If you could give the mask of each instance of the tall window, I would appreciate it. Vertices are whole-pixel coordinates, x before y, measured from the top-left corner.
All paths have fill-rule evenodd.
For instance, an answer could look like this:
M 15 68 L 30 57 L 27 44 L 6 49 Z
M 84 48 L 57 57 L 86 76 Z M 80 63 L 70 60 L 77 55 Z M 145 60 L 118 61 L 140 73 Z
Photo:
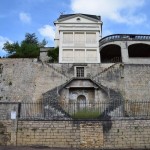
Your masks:
M 76 67 L 76 77 L 84 77 L 84 67 Z

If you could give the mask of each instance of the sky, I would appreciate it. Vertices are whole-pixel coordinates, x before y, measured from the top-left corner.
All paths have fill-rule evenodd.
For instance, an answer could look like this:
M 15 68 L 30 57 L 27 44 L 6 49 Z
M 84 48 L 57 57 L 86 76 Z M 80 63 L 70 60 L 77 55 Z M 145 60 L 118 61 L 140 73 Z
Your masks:
M 47 46 L 54 46 L 55 27 L 53 23 L 61 14 L 80 13 L 97 15 L 101 16 L 103 24 L 103 37 L 112 34 L 125 34 L 123 33 L 130 34 L 150 34 L 150 0 L 0 0 L 0 56 L 5 56 L 6 52 L 2 49 L 5 42 L 8 41 L 11 43 L 16 42 L 21 42 L 24 38 L 26 33 L 35 33 L 39 40 L 40 41 L 45 38 L 48 42 Z

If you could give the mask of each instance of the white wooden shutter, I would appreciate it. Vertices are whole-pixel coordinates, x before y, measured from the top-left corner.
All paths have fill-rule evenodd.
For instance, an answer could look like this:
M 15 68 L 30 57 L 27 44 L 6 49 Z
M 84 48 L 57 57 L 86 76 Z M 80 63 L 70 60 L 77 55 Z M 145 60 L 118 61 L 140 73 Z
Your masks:
M 74 38 L 75 42 L 75 46 L 83 46 L 85 43 L 85 37 L 84 33 L 76 32 Z
M 74 58 L 75 62 L 85 62 L 85 50 L 83 49 L 76 49 L 74 53 Z
M 96 42 L 96 33 L 86 33 L 86 43 L 89 44 L 95 44 Z
M 73 43 L 73 33 L 63 33 L 63 43 L 65 44 L 69 43 Z
M 68 62 L 72 62 L 73 60 L 73 49 L 63 49 L 62 57 L 62 61 Z
M 96 49 L 90 49 L 86 51 L 86 60 L 89 62 L 93 62 L 97 61 L 97 53 Z

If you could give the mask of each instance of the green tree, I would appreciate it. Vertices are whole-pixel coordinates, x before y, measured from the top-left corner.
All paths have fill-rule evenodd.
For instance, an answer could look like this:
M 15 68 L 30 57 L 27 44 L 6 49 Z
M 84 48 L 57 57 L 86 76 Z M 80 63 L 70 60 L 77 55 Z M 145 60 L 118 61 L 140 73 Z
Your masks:
M 50 58 L 50 62 L 58 62 L 59 52 L 59 47 L 56 47 L 56 48 L 48 50 L 48 55 Z
M 15 42 L 11 44 L 9 41 L 6 41 L 6 43 L 4 43 L 3 49 L 7 51 L 9 55 L 10 53 L 10 55 L 14 54 L 19 47 L 19 46 L 18 42 Z
M 7 51 L 9 55 L 8 57 L 13 58 L 37 58 L 39 56 L 40 48 L 40 47 L 44 47 L 47 43 L 45 39 L 42 40 L 42 42 L 39 42 L 38 38 L 36 37 L 35 33 L 29 34 L 31 33 L 26 33 L 25 38 L 20 44 L 17 42 L 12 43 L 12 44 L 7 41 L 4 45 L 3 49 Z
M 34 44 L 38 45 L 39 41 L 38 43 L 38 39 L 35 34 L 36 33 L 29 34 L 31 33 L 26 33 L 25 36 L 25 38 L 22 42 L 29 44 Z

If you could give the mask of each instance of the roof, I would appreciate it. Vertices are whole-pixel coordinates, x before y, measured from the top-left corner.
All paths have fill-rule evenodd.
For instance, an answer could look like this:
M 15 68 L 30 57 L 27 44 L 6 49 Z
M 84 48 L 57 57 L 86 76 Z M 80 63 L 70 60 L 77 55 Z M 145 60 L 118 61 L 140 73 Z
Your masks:
M 58 92 L 59 94 L 60 92 L 63 88 L 67 87 L 67 85 L 69 85 L 72 81 L 79 80 L 89 80 L 90 81 L 98 87 L 96 88 L 101 88 L 103 91 L 107 93 L 107 88 L 100 84 L 90 78 L 85 78 L 87 77 L 80 78 L 74 77 L 72 78 L 61 86 Z M 83 88 L 85 88 L 84 86 Z
M 79 14 L 81 13 L 77 14 L 70 14 L 60 15 L 58 19 L 56 20 L 64 19 L 68 17 L 71 17 L 75 15 L 82 15 L 90 18 L 95 19 L 99 21 L 101 20 L 101 17 L 96 15 L 84 14 Z

